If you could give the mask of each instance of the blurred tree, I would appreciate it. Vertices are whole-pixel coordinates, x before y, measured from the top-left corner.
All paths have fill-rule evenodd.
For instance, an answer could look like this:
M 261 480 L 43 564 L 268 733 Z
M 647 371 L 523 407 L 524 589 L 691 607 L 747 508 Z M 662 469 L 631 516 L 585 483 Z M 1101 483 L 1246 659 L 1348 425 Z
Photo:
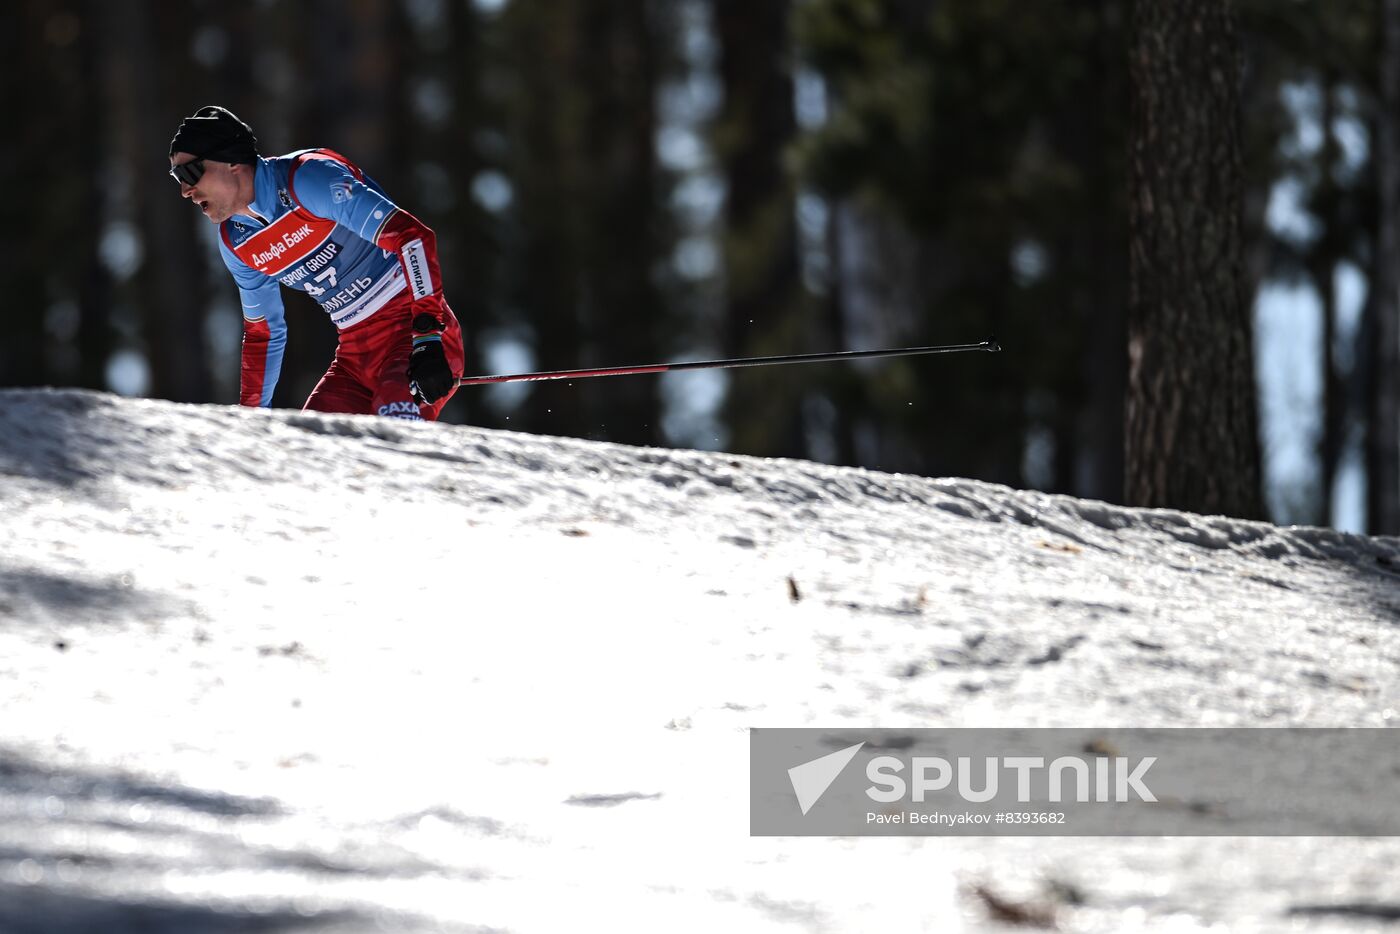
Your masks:
M 1118 2 L 1021 4 L 952 0 L 935 6 L 866 0 L 815 0 L 797 7 L 799 49 L 830 89 L 831 116 L 800 143 L 804 175 L 824 193 L 850 201 L 854 217 L 838 260 L 851 328 L 881 342 L 973 340 L 995 330 L 1010 350 L 1004 357 L 893 363 L 867 372 L 868 402 L 879 423 L 859 430 L 864 464 L 892 469 L 963 475 L 1114 499 L 1121 495 L 1124 271 L 1124 91 L 1122 3 Z
M 822 453 L 809 442 L 808 456 L 826 459 L 836 465 L 857 466 L 856 433 L 861 414 L 867 407 L 861 373 L 850 367 L 841 366 L 827 369 L 804 405 L 804 417 L 815 428 L 825 428 L 830 449 Z M 840 264 L 845 251 L 844 221 L 847 207 L 841 202 L 827 202 L 821 258 L 823 266 L 822 278 L 817 290 L 818 314 L 813 329 L 819 348 L 829 350 L 848 349 L 847 338 L 850 328 L 847 295 Z
M 487 373 L 482 336 L 487 329 L 500 325 L 496 269 L 501 249 L 495 214 L 507 208 L 510 196 L 499 162 L 500 117 L 486 93 L 487 81 L 501 69 L 491 37 L 478 9 L 471 3 L 447 3 L 444 27 L 437 41 L 425 34 L 418 41 L 427 54 L 415 109 L 422 119 L 420 165 L 427 186 L 439 189 L 442 195 L 425 206 L 426 219 L 439 233 L 439 254 L 445 277 L 451 275 L 450 304 L 462 325 L 466 371 L 472 374 Z M 482 394 L 463 391 L 443 413 L 448 420 L 464 419 L 478 425 L 500 427 L 505 423 L 482 400 Z M 481 185 L 497 199 L 487 206 L 475 191 Z
M 669 48 L 666 30 L 657 27 L 665 5 L 639 0 L 608 4 L 515 0 L 500 13 L 505 56 L 513 63 L 503 92 L 513 200 L 511 224 L 521 241 L 504 269 L 506 301 L 529 322 L 539 365 L 551 369 L 629 362 L 650 363 L 665 355 L 666 310 L 657 278 L 674 240 L 661 207 L 668 202 L 670 180 L 656 160 L 656 87 Z M 511 423 L 516 428 L 631 443 L 662 443 L 660 388 L 656 380 L 586 380 L 571 384 L 540 384 Z
M 1339 79 L 1337 68 L 1328 61 L 1322 66 L 1319 84 L 1321 100 L 1320 128 L 1323 140 L 1318 160 L 1318 182 L 1314 192 L 1314 210 L 1321 223 L 1321 234 L 1310 254 L 1309 273 L 1322 302 L 1322 427 L 1319 443 L 1321 523 L 1331 522 L 1333 497 L 1337 472 L 1343 451 L 1345 420 L 1345 397 L 1337 361 L 1338 327 L 1337 277 L 1340 265 L 1346 255 L 1345 230 L 1340 222 L 1343 195 L 1338 179 L 1341 168 L 1341 154 L 1336 132 Z
M 714 129 L 714 143 L 726 184 L 724 259 L 726 306 L 721 343 L 725 356 L 740 357 L 817 350 L 810 343 L 814 323 L 802 312 L 807 308 L 800 283 L 794 188 L 782 161 L 796 131 L 788 22 L 791 8 L 786 0 L 754 3 L 743 0 L 714 0 L 714 20 L 719 41 L 719 67 L 724 103 Z M 806 457 L 802 394 L 810 373 L 772 368 L 735 372 L 730 377 L 722 416 L 730 431 L 730 450 L 765 456 Z
M 1071 363 L 1078 371 L 1064 375 L 1064 397 L 1057 406 L 1060 420 L 1052 425 L 1057 437 L 1052 489 L 1114 502 L 1121 501 L 1124 470 L 1125 397 L 1127 385 L 1126 318 L 1127 290 L 1126 118 L 1128 87 L 1123 51 L 1127 39 L 1126 4 L 1117 0 L 1098 0 L 1080 6 L 1069 37 L 1081 67 L 1071 69 L 1063 97 L 1056 100 L 1051 116 L 1055 147 L 1064 152 L 1066 170 L 1072 178 L 1060 203 L 1051 208 L 1050 236 L 1061 273 L 1054 280 L 1080 343 Z
M 0 51 L 6 63 L 0 94 L 14 129 L 0 148 L 0 178 L 5 179 L 7 194 L 0 215 L 10 236 L 0 254 L 0 272 L 9 284 L 5 341 L 0 342 L 0 386 L 27 386 L 51 384 L 105 388 L 105 370 L 115 338 L 109 316 L 112 274 L 101 258 L 101 244 L 113 187 L 121 183 L 120 162 L 103 156 L 110 125 L 103 91 L 107 41 L 97 24 L 101 4 L 85 0 L 27 1 L 11 10 L 7 28 L 0 32 Z
M 74 242 L 81 245 L 73 253 L 80 259 L 73 274 L 79 279 L 77 333 L 69 338 L 70 346 L 64 346 L 62 315 L 54 316 L 54 305 L 45 310 L 46 341 L 59 343 L 46 354 L 50 382 L 75 384 L 89 388 L 106 388 L 106 367 L 113 350 L 113 334 L 109 314 L 113 290 L 112 273 L 101 258 L 102 226 L 88 213 L 86 222 L 75 233 Z M 104 4 L 84 2 L 77 47 L 82 86 L 77 111 L 78 119 L 90 127 L 98 138 L 111 139 L 112 127 L 102 90 L 106 85 L 103 74 L 112 54 L 111 42 L 92 23 Z M 91 213 L 94 206 L 101 205 L 99 217 L 106 218 L 110 204 L 110 166 L 103 160 L 76 156 L 82 160 L 80 198 Z M 81 222 L 82 212 L 67 215 L 67 223 Z
M 113 111 L 117 119 L 116 148 L 125 164 L 136 168 L 130 179 L 130 201 L 124 207 L 136 225 L 146 258 L 132 279 L 132 305 L 140 310 L 142 346 L 150 374 L 149 394 L 185 403 L 212 401 L 210 367 L 206 349 L 204 318 L 210 285 L 200 241 L 187 232 L 193 222 L 206 223 L 179 194 L 178 187 L 165 173 L 168 143 L 181 118 L 195 109 L 181 110 L 194 72 L 189 52 L 195 20 L 194 11 L 185 5 L 167 9 L 145 0 L 119 6 L 107 5 L 103 13 L 105 31 L 122 51 L 111 70 Z
M 1400 0 L 1383 0 L 1381 7 L 1380 104 L 1374 124 L 1377 143 L 1375 161 L 1379 182 L 1379 229 L 1376 245 L 1373 298 L 1361 356 L 1367 363 L 1368 411 L 1366 449 L 1368 476 L 1368 530 L 1373 534 L 1400 535 Z
M 1241 60 L 1232 4 L 1218 0 L 1139 0 L 1134 8 L 1131 51 L 1133 106 L 1130 197 L 1130 301 L 1126 495 L 1130 503 L 1252 518 L 1263 516 L 1250 319 L 1246 301 L 1241 236 L 1243 201 L 1240 93 Z
M 1335 524 L 1334 506 L 1341 463 L 1356 443 L 1356 427 L 1365 424 L 1364 357 L 1350 346 L 1361 329 L 1348 336 L 1341 278 L 1350 268 L 1361 272 L 1371 295 L 1377 219 L 1373 147 L 1359 140 L 1376 106 L 1376 0 L 1348 0 L 1334 4 L 1281 5 L 1263 0 L 1242 0 L 1240 10 L 1247 65 L 1244 93 L 1246 118 L 1245 164 L 1247 210 L 1244 234 L 1252 287 L 1264 281 L 1289 286 L 1305 285 L 1318 296 L 1322 338 L 1319 344 L 1320 399 L 1315 443 L 1315 479 L 1296 490 L 1274 492 L 1275 499 L 1297 504 L 1277 519 Z

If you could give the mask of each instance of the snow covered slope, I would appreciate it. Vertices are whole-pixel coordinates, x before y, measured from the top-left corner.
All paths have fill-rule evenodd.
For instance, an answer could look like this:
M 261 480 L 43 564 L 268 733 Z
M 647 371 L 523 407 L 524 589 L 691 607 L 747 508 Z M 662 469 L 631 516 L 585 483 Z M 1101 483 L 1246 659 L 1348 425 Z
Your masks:
M 1400 842 L 1326 839 L 756 839 L 748 837 L 747 728 L 755 726 L 1382 726 L 1400 723 L 1400 541 L 1111 506 L 983 484 L 381 420 L 135 401 L 76 391 L 5 391 L 0 404 L 0 932 L 413 931 L 823 931 L 986 930 L 1037 917 L 1064 930 L 1363 930 L 1400 917 Z

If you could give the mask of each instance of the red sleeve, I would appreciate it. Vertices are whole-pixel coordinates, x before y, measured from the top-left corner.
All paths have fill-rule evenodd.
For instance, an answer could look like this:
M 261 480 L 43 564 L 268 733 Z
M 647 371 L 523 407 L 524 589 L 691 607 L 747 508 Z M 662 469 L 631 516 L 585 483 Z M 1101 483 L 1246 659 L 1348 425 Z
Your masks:
M 390 217 L 381 229 L 375 241 L 380 248 L 397 254 L 409 285 L 414 315 L 424 312 L 431 313 L 441 321 L 443 305 L 440 270 L 437 257 L 435 233 L 406 210 L 398 209 Z
M 270 396 L 270 388 L 266 384 L 268 350 L 271 333 L 267 319 L 250 320 L 245 318 L 243 323 L 244 329 L 241 356 L 240 387 L 240 405 L 257 407 L 267 405 L 270 401 L 264 399 L 265 394 Z

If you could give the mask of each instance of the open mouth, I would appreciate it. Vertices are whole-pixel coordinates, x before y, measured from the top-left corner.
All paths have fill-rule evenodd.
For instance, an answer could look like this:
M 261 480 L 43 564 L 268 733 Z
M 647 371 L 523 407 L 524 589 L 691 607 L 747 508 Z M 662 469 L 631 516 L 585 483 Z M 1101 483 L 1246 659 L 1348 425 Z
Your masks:
M 206 201 L 198 201 L 197 203 L 200 208 L 202 212 L 207 213 L 210 201 L 204 200 Z

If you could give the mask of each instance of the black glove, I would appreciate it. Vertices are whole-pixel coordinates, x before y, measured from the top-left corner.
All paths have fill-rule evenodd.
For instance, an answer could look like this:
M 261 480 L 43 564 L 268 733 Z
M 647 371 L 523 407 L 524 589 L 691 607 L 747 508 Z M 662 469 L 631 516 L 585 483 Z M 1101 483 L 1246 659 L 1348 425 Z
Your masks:
M 447 362 L 440 333 L 435 333 L 438 322 L 427 315 L 420 315 L 419 319 L 430 318 L 434 331 L 421 326 L 417 318 L 414 323 L 414 344 L 408 367 L 410 391 L 419 404 L 431 404 L 448 395 L 455 386 L 456 379 Z

